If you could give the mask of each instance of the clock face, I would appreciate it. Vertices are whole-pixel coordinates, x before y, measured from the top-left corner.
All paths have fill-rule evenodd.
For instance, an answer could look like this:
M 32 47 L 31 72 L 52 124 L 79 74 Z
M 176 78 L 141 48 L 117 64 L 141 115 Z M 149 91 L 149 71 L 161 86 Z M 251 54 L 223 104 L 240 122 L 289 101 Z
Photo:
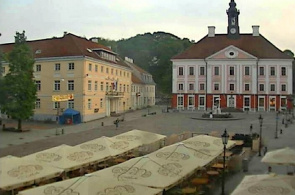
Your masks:
M 230 31 L 230 33 L 235 34 L 236 33 L 236 29 L 235 28 L 231 28 Z

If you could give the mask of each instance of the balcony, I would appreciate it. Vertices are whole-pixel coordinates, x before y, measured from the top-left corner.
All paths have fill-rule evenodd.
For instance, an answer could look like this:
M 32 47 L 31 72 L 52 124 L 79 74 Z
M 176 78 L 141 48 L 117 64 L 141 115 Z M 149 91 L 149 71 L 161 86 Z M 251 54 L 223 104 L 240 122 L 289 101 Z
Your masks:
M 111 91 L 107 91 L 109 92 L 106 92 L 106 96 L 108 96 L 110 98 L 120 97 L 124 97 L 124 92 Z

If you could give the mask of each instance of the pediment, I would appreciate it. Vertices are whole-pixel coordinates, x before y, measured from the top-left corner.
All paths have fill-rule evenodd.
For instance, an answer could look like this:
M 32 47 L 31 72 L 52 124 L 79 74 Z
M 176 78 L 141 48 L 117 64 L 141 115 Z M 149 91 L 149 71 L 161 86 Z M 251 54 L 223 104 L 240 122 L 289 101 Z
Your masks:
M 237 59 L 241 59 L 239 60 L 246 59 L 256 59 L 258 58 L 232 45 L 229 46 L 221 50 L 206 58 L 207 60 L 210 59 L 226 60 Z

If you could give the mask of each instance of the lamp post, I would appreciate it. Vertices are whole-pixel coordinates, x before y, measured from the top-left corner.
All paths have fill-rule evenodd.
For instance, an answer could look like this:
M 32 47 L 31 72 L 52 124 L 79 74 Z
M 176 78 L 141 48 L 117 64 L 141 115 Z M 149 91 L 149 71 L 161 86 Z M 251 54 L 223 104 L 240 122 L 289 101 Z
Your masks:
M 278 117 L 279 113 L 277 110 L 276 115 L 276 125 L 275 138 L 276 140 L 278 137 L 278 127 L 279 115 Z
M 259 143 L 259 156 L 261 156 L 261 149 L 262 135 L 262 130 L 263 116 L 262 118 L 261 113 L 259 117 L 258 120 L 259 118 L 260 127 L 260 131 L 259 140 L 260 138 Z
M 225 158 L 226 146 L 228 142 L 229 136 L 226 129 L 225 130 L 221 137 L 222 137 L 222 141 L 224 146 L 223 151 L 224 149 L 223 158 L 223 164 L 222 179 L 222 193 L 220 194 L 225 195 L 224 189 L 225 187 Z

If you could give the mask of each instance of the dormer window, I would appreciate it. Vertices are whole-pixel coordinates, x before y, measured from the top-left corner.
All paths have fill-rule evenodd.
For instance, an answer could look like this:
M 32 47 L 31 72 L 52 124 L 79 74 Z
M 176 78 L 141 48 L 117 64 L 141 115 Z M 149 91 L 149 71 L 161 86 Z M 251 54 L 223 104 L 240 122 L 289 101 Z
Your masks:
M 41 50 L 39 49 L 35 51 L 35 54 L 40 54 L 41 52 Z

